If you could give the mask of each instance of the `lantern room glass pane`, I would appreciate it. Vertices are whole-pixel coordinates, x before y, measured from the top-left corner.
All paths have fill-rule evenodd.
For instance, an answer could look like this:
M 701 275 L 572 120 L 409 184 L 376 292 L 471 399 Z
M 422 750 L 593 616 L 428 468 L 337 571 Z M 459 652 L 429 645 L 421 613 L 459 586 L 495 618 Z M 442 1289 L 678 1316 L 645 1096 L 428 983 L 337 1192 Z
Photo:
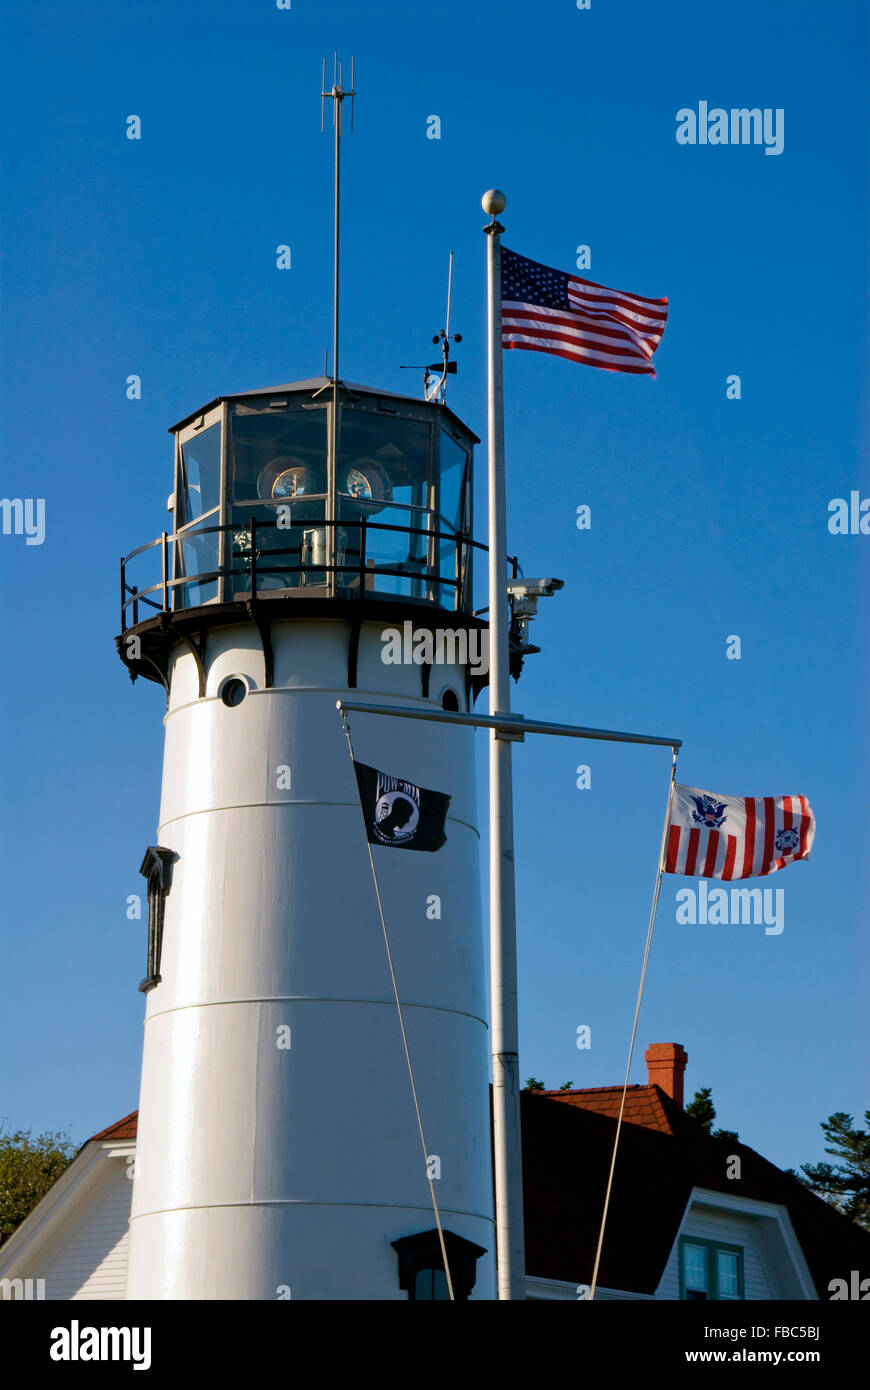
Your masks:
M 342 523 L 337 538 L 338 588 L 358 593 L 362 569 L 365 591 L 438 602 L 437 561 L 432 538 L 413 532 L 434 529 L 436 520 L 430 510 L 434 477 L 431 431 L 428 423 L 342 407 L 336 480 L 338 521 Z M 362 521 L 366 521 L 365 554 L 362 545 Z
M 200 528 L 182 533 L 177 539 L 177 578 L 191 576 L 192 582 L 176 585 L 176 593 L 181 593 L 180 606 L 185 607 L 197 607 L 215 599 L 218 593 L 217 573 L 220 555 L 219 513 L 215 513 L 206 521 L 212 525 L 210 529 Z
M 235 502 L 286 501 L 326 495 L 327 490 L 327 450 L 326 409 L 242 412 L 238 407 L 233 417 L 233 498 Z
M 463 567 L 466 562 L 467 550 L 444 533 L 443 523 L 439 520 L 434 524 L 438 524 L 441 537 L 438 542 L 438 569 L 440 581 L 440 604 L 451 609 L 458 607 L 457 594 L 462 597 L 461 593 L 463 574 Z
M 468 456 L 466 452 L 446 431 L 442 430 L 440 438 L 440 476 L 439 511 L 443 520 L 453 528 L 460 531 L 466 529 L 464 511 L 465 490 L 464 486 Z
M 232 562 L 234 595 L 249 595 L 251 591 L 252 552 L 251 543 L 251 518 L 254 522 L 256 589 L 258 594 L 272 590 L 306 588 L 327 583 L 327 572 L 316 567 L 326 562 L 325 499 L 312 502 L 307 499 L 287 498 L 279 505 L 235 505 L 232 510 Z
M 408 511 L 405 507 L 379 506 L 371 524 L 365 526 L 365 551 L 364 556 L 360 508 L 348 499 L 340 497 L 339 505 L 339 525 L 337 535 L 338 586 L 346 591 L 359 592 L 361 569 L 365 574 L 364 584 L 367 592 L 395 595 L 418 600 L 437 600 L 433 545 L 430 536 L 418 533 L 434 527 L 433 514 L 423 511 Z
M 430 428 L 427 423 L 343 408 L 341 412 L 336 487 L 339 496 L 355 499 L 371 518 L 387 504 L 421 507 L 428 506 L 431 477 Z
M 183 525 L 200 517 L 218 506 L 220 502 L 221 436 L 221 423 L 216 423 L 192 437 L 182 445 L 181 509 L 182 515 L 177 524 Z
M 352 524 L 339 526 L 337 562 L 339 569 L 338 583 L 342 588 L 358 592 L 361 568 L 365 571 L 365 588 L 367 592 L 393 595 L 420 601 L 442 602 L 438 577 L 438 556 L 434 536 L 438 520 L 434 513 L 389 506 L 379 511 L 374 524 L 365 526 L 365 553 L 359 517 L 350 512 L 346 500 L 339 498 L 339 518 Z M 453 607 L 452 591 L 443 601 L 446 606 Z

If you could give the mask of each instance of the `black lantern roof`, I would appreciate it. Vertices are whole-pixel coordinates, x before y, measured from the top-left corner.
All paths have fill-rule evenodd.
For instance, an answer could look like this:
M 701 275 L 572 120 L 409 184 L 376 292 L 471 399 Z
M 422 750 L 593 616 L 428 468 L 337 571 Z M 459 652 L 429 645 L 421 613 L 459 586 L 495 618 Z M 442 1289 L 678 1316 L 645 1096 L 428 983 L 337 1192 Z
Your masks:
M 278 398 L 284 393 L 324 392 L 333 386 L 331 377 L 320 377 L 254 389 L 248 391 L 222 394 L 214 398 L 198 410 L 191 413 L 171 427 L 169 432 L 174 433 L 223 402 L 243 401 L 253 397 Z M 400 393 L 343 381 L 338 381 L 338 389 L 343 392 L 364 396 L 381 398 L 385 401 L 396 401 L 415 408 L 429 409 L 436 408 L 452 421 L 475 445 L 481 441 L 447 405 L 439 405 Z

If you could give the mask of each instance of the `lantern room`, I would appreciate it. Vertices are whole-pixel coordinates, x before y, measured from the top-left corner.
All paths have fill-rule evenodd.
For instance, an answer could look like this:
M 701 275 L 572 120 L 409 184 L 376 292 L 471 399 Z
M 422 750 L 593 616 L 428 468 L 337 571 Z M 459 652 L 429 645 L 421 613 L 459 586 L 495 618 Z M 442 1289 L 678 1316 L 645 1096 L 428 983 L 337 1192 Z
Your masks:
M 398 599 L 468 613 L 471 601 L 473 435 L 446 406 L 322 379 L 217 399 L 175 426 L 175 481 L 170 503 L 175 523 L 164 538 L 131 554 L 124 566 L 124 629 L 149 616 L 149 611 L 173 612 L 263 598 L 351 599 L 355 597 Z

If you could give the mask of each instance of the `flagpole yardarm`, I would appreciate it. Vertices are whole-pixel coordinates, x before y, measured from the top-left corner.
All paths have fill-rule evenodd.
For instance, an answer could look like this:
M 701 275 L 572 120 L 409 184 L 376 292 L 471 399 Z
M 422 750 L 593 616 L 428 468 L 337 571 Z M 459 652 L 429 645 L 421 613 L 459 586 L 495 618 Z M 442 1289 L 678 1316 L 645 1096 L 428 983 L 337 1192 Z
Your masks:
M 664 870 L 665 854 L 675 782 L 678 749 L 674 747 L 667 800 L 656 879 L 644 951 L 642 967 L 629 1047 L 626 1069 L 600 1228 L 589 1295 L 590 1300 L 594 1299 L 611 1193 L 626 1098 L 651 945 Z
M 415 707 L 404 707 L 352 701 L 337 700 L 336 707 L 340 710 L 421 720 L 437 724 L 451 724 L 477 728 L 490 728 L 510 734 L 524 742 L 525 733 L 531 733 L 654 746 L 661 746 L 679 749 L 683 742 L 676 738 L 652 736 L 526 719 L 521 714 L 510 714 L 496 718 Z
M 523 1220 L 518 1041 L 518 1021 L 511 744 L 505 732 L 493 729 L 490 739 L 490 929 L 493 1086 L 493 1134 L 498 1291 L 499 1300 L 525 1299 L 525 1261 Z M 501 313 L 501 225 L 496 219 L 506 206 L 505 194 L 493 188 L 482 196 L 482 207 L 493 219 L 483 230 L 487 236 L 488 488 L 488 555 L 490 659 L 489 700 L 491 717 L 510 714 L 509 642 L 505 560 L 507 554 L 504 449 L 503 364 Z
M 366 843 L 394 995 L 422 1149 L 447 1284 L 450 1302 L 455 1298 L 440 1215 L 432 1177 L 429 1171 L 429 1157 L 403 1014 L 376 870 L 370 841 L 366 832 Z M 355 762 L 349 723 L 346 713 L 340 709 L 340 714 L 353 770 Z

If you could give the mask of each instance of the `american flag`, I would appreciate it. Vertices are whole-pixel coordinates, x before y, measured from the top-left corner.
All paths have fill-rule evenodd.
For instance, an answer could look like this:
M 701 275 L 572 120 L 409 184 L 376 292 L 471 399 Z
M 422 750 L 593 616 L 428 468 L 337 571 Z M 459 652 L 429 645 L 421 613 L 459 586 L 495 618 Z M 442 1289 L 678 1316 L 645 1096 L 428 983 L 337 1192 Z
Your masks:
M 746 798 L 715 794 L 675 783 L 672 802 L 664 871 L 668 873 L 727 880 L 763 876 L 809 856 L 815 832 L 815 819 L 806 796 Z
M 501 247 L 502 347 L 549 352 L 583 364 L 617 371 L 656 376 L 651 360 L 663 333 L 667 317 L 667 299 L 653 299 L 611 289 L 540 264 Z

